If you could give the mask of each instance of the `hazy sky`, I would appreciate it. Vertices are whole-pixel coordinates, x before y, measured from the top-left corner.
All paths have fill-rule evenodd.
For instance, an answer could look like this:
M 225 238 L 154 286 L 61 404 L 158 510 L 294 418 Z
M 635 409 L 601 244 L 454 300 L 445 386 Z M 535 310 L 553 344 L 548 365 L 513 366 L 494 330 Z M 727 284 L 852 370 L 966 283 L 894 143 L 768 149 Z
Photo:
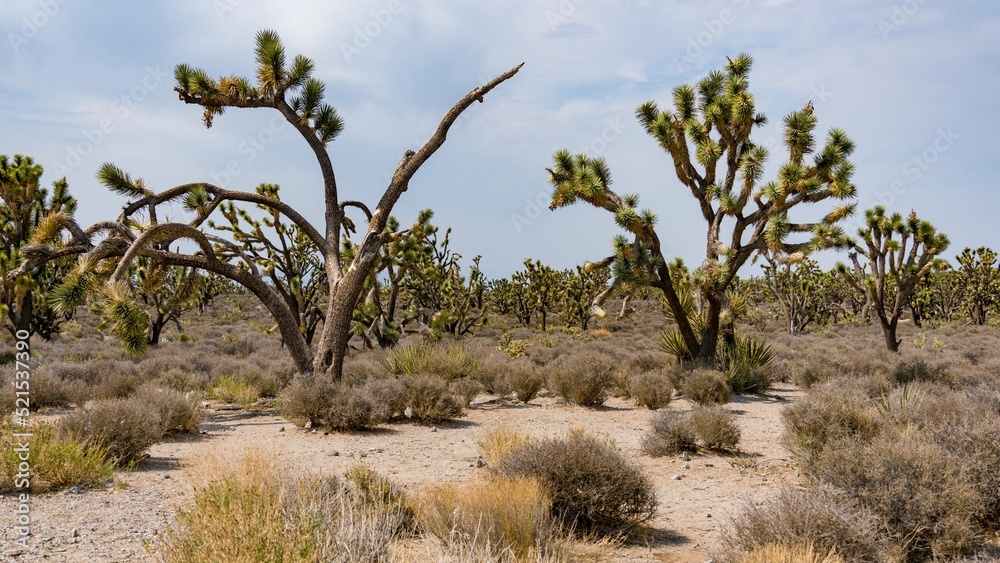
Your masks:
M 703 257 L 704 225 L 693 199 L 675 178 L 669 158 L 635 121 L 634 109 L 649 98 L 667 106 L 674 86 L 694 80 L 742 51 L 755 56 L 750 86 L 771 124 L 754 135 L 759 142 L 777 142 L 781 117 L 813 100 L 821 132 L 840 126 L 855 139 L 859 209 L 882 203 L 903 214 L 914 209 L 952 237 L 949 259 L 966 246 L 998 246 L 996 177 L 1000 51 L 1000 3 L 936 0 L 808 2 L 792 0 L 632 1 L 565 0 L 488 2 L 378 0 L 350 2 L 223 0 L 128 1 L 4 0 L 0 18 L 0 154 L 29 154 L 46 168 L 45 183 L 65 175 L 80 202 L 78 220 L 85 225 L 117 214 L 125 201 L 96 184 L 94 173 L 102 162 L 112 161 L 157 189 L 202 180 L 249 191 L 262 182 L 281 184 L 283 197 L 318 223 L 322 216 L 320 172 L 304 141 L 271 110 L 230 110 L 206 131 L 198 107 L 182 104 L 173 90 L 173 66 L 183 62 L 204 68 L 212 75 L 253 74 L 254 32 L 268 27 L 280 32 L 290 56 L 300 52 L 316 60 L 316 77 L 327 81 L 327 97 L 347 122 L 343 134 L 329 146 L 344 197 L 375 202 L 404 150 L 418 147 L 453 103 L 478 84 L 522 61 L 522 72 L 470 109 L 452 131 L 444 147 L 422 168 L 393 213 L 406 225 L 421 208 L 434 208 L 438 226 L 454 228 L 453 245 L 467 257 L 481 253 L 487 275 L 506 275 L 529 256 L 561 268 L 606 255 L 617 228 L 609 214 L 580 205 L 550 213 L 545 168 L 558 148 L 606 156 L 619 193 L 639 192 L 642 206 L 657 210 L 666 253 L 697 265 Z M 776 168 L 781 153 L 775 150 L 769 163 Z

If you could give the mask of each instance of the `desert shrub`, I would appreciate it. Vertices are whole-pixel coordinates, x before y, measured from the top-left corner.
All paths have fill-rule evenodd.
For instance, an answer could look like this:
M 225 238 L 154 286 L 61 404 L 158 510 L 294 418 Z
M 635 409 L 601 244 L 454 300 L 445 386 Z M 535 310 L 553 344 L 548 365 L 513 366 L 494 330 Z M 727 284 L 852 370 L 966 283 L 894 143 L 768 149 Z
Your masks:
M 139 385 L 140 381 L 136 374 L 129 370 L 111 369 L 107 371 L 98 371 L 97 377 L 95 382 L 91 388 L 90 398 L 98 400 L 122 399 L 130 396 L 135 392 Z
M 336 391 L 331 395 L 329 407 L 323 422 L 326 427 L 335 430 L 361 430 L 371 428 L 380 422 L 377 411 L 369 398 L 354 388 L 342 384 L 335 387 Z
M 954 387 L 958 387 L 958 380 L 948 370 L 946 364 L 939 362 L 932 363 L 920 358 L 909 360 L 903 360 L 896 364 L 892 371 L 892 377 L 897 384 L 904 384 L 914 382 L 925 382 L 942 383 Z
M 844 438 L 828 444 L 814 461 L 812 471 L 815 478 L 845 491 L 858 500 L 861 505 L 878 515 L 891 541 L 898 546 L 903 556 L 909 560 L 930 558 L 945 559 L 969 554 L 982 538 L 982 531 L 976 524 L 983 500 L 975 488 L 965 477 L 962 462 L 940 446 L 908 431 L 883 435 L 867 444 L 855 438 Z
M 656 410 L 667 406 L 671 401 L 674 390 L 668 376 L 659 372 L 644 372 L 633 377 L 629 383 L 629 395 L 636 404 L 652 410 Z
M 255 351 L 256 347 L 253 343 L 237 334 L 233 333 L 226 333 L 216 345 L 219 351 L 223 354 L 231 356 L 245 358 L 249 356 Z
M 550 513 L 550 501 L 544 487 L 537 479 L 518 478 L 514 479 L 494 479 L 487 482 L 459 485 L 445 484 L 430 488 L 417 503 L 418 520 L 422 529 L 438 538 L 447 545 L 456 544 L 467 546 L 466 551 L 478 549 L 489 552 L 495 557 L 502 557 L 508 554 L 519 560 L 525 560 L 530 554 L 543 553 L 552 549 L 551 543 L 555 536 L 555 526 Z
M 600 356 L 588 355 L 579 355 L 567 359 L 554 366 L 551 374 L 549 383 L 551 390 L 569 402 L 583 406 L 594 407 L 603 404 L 607 398 L 610 386 L 614 383 L 614 367 L 610 361 Z
M 72 436 L 89 446 L 96 446 L 106 449 L 109 459 L 119 466 L 128 466 L 140 460 L 147 449 L 163 436 L 163 423 L 158 410 L 151 409 L 146 402 L 131 398 L 127 399 L 115 399 L 95 402 L 62 418 L 59 424 L 60 431 Z
M 387 421 L 402 416 L 407 405 L 407 396 L 406 387 L 403 382 L 393 377 L 382 377 L 367 381 L 361 390 L 370 399 L 374 408 L 373 417 L 378 420 Z
M 957 418 L 936 421 L 928 426 L 927 433 L 937 444 L 961 461 L 965 468 L 964 476 L 977 491 L 982 501 L 982 508 L 979 518 L 981 525 L 990 530 L 1000 530 L 1000 416 L 976 410 L 966 403 L 969 408 Z
M 237 378 L 258 391 L 258 397 L 276 397 L 283 384 L 282 378 L 277 373 L 263 370 L 255 366 L 247 366 L 238 372 Z
M 796 544 L 791 546 L 780 544 L 767 544 L 752 549 L 748 552 L 740 554 L 734 561 L 741 563 L 845 563 L 844 559 L 834 552 L 826 552 L 818 551 L 811 545 Z
M 220 463 L 206 470 L 195 487 L 193 506 L 180 511 L 164 536 L 161 551 L 167 561 L 180 563 L 266 561 L 388 561 L 390 544 L 401 535 L 403 516 L 397 511 L 366 502 L 354 488 L 345 486 L 340 480 L 295 472 L 276 464 L 274 455 L 258 454 L 230 464 Z
M 68 406 L 71 402 L 64 380 L 44 368 L 40 367 L 31 371 L 29 382 L 30 383 L 29 410 L 36 411 L 41 408 L 52 407 L 61 407 Z M 14 409 L 17 397 L 15 388 L 12 382 L 13 376 L 13 367 L 11 367 L 10 376 L 6 377 L 4 385 L 0 389 L 0 406 L 4 413 L 8 413 Z
M 493 467 L 497 466 L 514 452 L 531 442 L 531 438 L 527 435 L 517 431 L 504 425 L 501 425 L 486 431 L 481 439 L 476 441 L 481 456 L 486 462 L 488 466 Z
M 154 387 L 146 386 L 139 389 L 134 396 L 134 400 L 146 404 L 148 408 L 158 411 L 163 434 L 178 432 L 193 434 L 198 434 L 198 425 L 202 410 L 198 394 L 190 393 L 186 395 L 171 389 L 159 389 Z
M 723 561 L 744 561 L 747 554 L 757 553 L 768 546 L 782 546 L 789 548 L 805 545 L 812 545 L 817 553 L 833 552 L 851 562 L 880 561 L 882 548 L 877 519 L 872 513 L 857 506 L 841 492 L 825 485 L 802 490 L 784 488 L 763 503 L 748 503 L 732 517 L 722 534 L 723 554 L 719 557 Z M 776 561 L 801 561 L 798 559 L 776 559 Z
M 296 380 L 282 391 L 279 395 L 276 404 L 278 410 L 281 415 L 298 426 L 320 426 L 328 415 L 333 398 L 337 391 L 337 384 L 321 379 L 313 379 L 306 381 Z
M 430 423 L 437 423 L 457 418 L 463 414 L 464 407 L 462 402 L 452 391 L 448 383 L 439 377 L 429 376 L 413 376 L 402 379 L 404 385 L 406 409 L 409 413 L 408 417 L 419 422 Z
M 49 425 L 43 424 L 31 428 L 32 436 L 28 444 L 28 453 L 31 465 L 30 491 L 36 493 L 62 489 L 73 486 L 94 487 L 104 484 L 113 475 L 114 465 L 108 459 L 107 450 L 101 446 L 87 443 L 68 434 L 59 432 Z M 13 436 L 14 428 L 4 425 L 0 430 L 0 493 L 15 492 L 17 474 L 21 472 L 19 468 L 20 461 L 18 450 L 22 440 Z
M 681 394 L 689 400 L 701 405 L 710 404 L 724 404 L 729 402 L 732 392 L 726 380 L 725 375 L 718 371 L 698 368 L 688 372 L 684 377 L 680 387 Z
M 454 394 L 462 399 L 464 407 L 468 408 L 477 396 L 484 391 L 484 386 L 479 382 L 472 379 L 463 378 L 457 379 L 451 382 L 450 386 Z
M 543 385 L 543 379 L 537 372 L 533 366 L 518 363 L 511 366 L 506 378 L 506 387 L 511 389 L 516 395 L 518 400 L 525 403 L 529 402 L 537 396 Z
M 160 374 L 155 380 L 157 384 L 161 387 L 172 389 L 184 393 L 201 389 L 203 384 L 201 379 L 190 371 L 172 367 Z
M 782 419 L 785 431 L 784 439 L 789 450 L 808 466 L 814 458 L 831 440 L 844 437 L 856 437 L 864 441 L 874 438 L 879 432 L 882 426 L 882 420 L 873 408 L 869 406 L 870 399 L 856 391 L 842 388 L 832 381 L 814 389 L 803 399 L 785 408 L 782 413 Z
M 550 438 L 530 442 L 516 449 L 491 469 L 495 474 L 513 478 L 536 478 L 545 485 L 552 499 L 552 509 L 555 516 L 568 527 L 580 530 L 620 530 L 651 519 L 655 513 L 657 503 L 653 486 L 637 465 L 627 460 L 611 445 L 593 436 L 575 430 L 563 438 Z
M 713 450 L 732 451 L 736 449 L 742 434 L 736 420 L 736 415 L 720 406 L 697 406 L 688 414 L 688 423 L 701 445 L 707 449 Z
M 260 398 L 261 394 L 259 389 L 240 377 L 234 376 L 223 376 L 217 381 L 208 392 L 208 397 L 228 403 L 237 403 L 243 408 L 247 408 L 251 406 Z
M 658 413 L 652 420 L 652 431 L 644 437 L 642 448 L 644 452 L 654 457 L 677 454 L 686 451 L 692 452 L 697 451 L 696 436 L 687 415 L 675 411 L 665 410 Z
M 377 358 L 377 354 L 373 353 L 352 355 L 345 358 L 343 380 L 344 382 L 354 386 L 359 386 L 370 380 L 385 377 L 388 373 L 384 366 Z

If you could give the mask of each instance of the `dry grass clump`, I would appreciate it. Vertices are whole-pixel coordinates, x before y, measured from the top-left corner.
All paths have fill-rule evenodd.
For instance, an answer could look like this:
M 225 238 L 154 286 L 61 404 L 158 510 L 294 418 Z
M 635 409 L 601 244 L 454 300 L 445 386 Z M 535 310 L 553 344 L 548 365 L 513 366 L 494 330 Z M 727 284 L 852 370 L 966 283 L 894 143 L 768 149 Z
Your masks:
M 712 404 L 724 404 L 730 402 L 732 391 L 727 382 L 725 374 L 714 370 L 699 368 L 684 374 L 679 389 L 683 396 L 689 400 L 701 405 Z
M 678 454 L 684 451 L 692 452 L 697 451 L 696 436 L 687 416 L 681 412 L 666 410 L 657 414 L 652 421 L 652 432 L 645 436 L 641 447 L 645 453 L 655 457 Z
M 637 465 L 627 460 L 610 444 L 580 431 L 573 431 L 564 438 L 549 438 L 530 442 L 517 448 L 491 469 L 495 475 L 510 478 L 536 478 L 545 486 L 551 497 L 553 514 L 567 529 L 605 531 L 620 531 L 651 519 L 655 513 L 657 502 L 652 484 Z
M 844 559 L 834 552 L 825 553 L 816 551 L 812 545 L 796 545 L 790 546 L 779 544 L 769 544 L 757 547 L 746 553 L 740 554 L 739 558 L 734 560 L 740 563 L 845 563 Z
M 802 546 L 811 546 L 816 554 L 834 553 L 850 562 L 873 562 L 883 560 L 883 543 L 879 534 L 879 522 L 873 514 L 857 506 L 844 493 L 827 486 L 819 486 L 804 490 L 784 488 L 762 504 L 748 502 L 731 520 L 722 535 L 722 552 L 717 559 L 724 562 L 735 562 L 765 560 L 753 558 L 762 552 L 780 547 L 794 551 Z M 774 561 L 812 561 L 813 559 L 795 559 L 779 558 Z
M 435 375 L 450 381 L 461 378 L 475 376 L 479 368 L 479 361 L 476 355 L 469 351 L 464 345 L 455 343 L 444 343 L 435 345 L 418 345 L 400 346 L 393 349 L 386 354 L 383 360 L 384 367 L 393 375 Z
M 92 444 L 45 424 L 31 427 L 32 438 L 28 441 L 28 454 L 30 461 L 30 492 L 38 493 L 78 486 L 88 488 L 102 485 L 112 477 L 114 465 L 109 459 L 106 448 Z M 0 429 L 0 493 L 23 492 L 18 487 L 17 474 L 22 472 L 19 449 L 24 441 L 14 436 L 15 429 L 4 424 Z
M 614 382 L 614 366 L 609 360 L 602 356 L 586 354 L 568 358 L 553 365 L 549 380 L 551 390 L 567 401 L 581 406 L 594 407 L 602 405 L 608 396 L 609 390 Z
M 500 479 L 459 485 L 446 484 L 432 487 L 417 501 L 418 521 L 422 530 L 435 536 L 451 549 L 456 544 L 462 545 L 467 552 L 488 552 L 492 558 L 505 558 L 513 560 L 522 560 L 552 551 L 557 527 L 550 513 L 551 502 L 544 486 L 535 478 Z
M 514 452 L 531 442 L 531 437 L 506 426 L 502 425 L 486 431 L 481 439 L 476 442 L 481 456 L 491 468 L 498 466 Z
M 669 377 L 659 371 L 647 371 L 632 377 L 628 384 L 628 395 L 636 404 L 652 410 L 656 410 L 668 406 L 672 398 L 674 389 Z
M 208 397 L 228 403 L 234 403 L 238 404 L 245 409 L 251 407 L 261 396 L 261 390 L 242 377 L 230 375 L 221 377 L 211 388 L 208 392 Z
M 217 462 L 206 469 L 195 487 L 194 506 L 180 511 L 165 535 L 160 550 L 166 561 L 180 563 L 266 561 L 307 562 L 332 561 L 355 562 L 388 561 L 391 543 L 405 531 L 405 518 L 397 507 L 371 502 L 357 486 L 347 486 L 339 480 L 293 471 L 279 465 L 273 456 L 257 453 L 234 463 Z

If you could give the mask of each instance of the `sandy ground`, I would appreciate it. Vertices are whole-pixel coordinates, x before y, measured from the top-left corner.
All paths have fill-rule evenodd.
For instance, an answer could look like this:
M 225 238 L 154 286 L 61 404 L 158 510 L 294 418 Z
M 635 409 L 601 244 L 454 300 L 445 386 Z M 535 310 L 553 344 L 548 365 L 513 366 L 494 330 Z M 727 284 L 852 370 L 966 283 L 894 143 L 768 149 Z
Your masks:
M 678 457 L 652 458 L 641 453 L 640 444 L 654 413 L 615 398 L 599 409 L 578 408 L 547 397 L 522 406 L 481 396 L 463 419 L 436 427 L 400 424 L 369 432 L 349 434 L 315 432 L 298 428 L 268 411 L 205 410 L 200 435 L 176 438 L 152 447 L 151 458 L 132 471 L 115 476 L 120 484 L 80 493 L 62 492 L 32 497 L 33 534 L 29 550 L 14 550 L 12 522 L 3 521 L 1 558 L 5 561 L 156 561 L 157 541 L 175 512 L 192 498 L 187 473 L 215 448 L 238 452 L 262 447 L 278 452 L 290 465 L 338 475 L 361 460 L 413 492 L 433 483 L 467 481 L 481 478 L 486 469 L 477 466 L 477 441 L 485 430 L 502 423 L 539 437 L 560 435 L 575 427 L 613 439 L 623 454 L 637 461 L 652 479 L 661 505 L 646 537 L 616 549 L 607 560 L 701 562 L 708 561 L 726 517 L 744 503 L 766 495 L 783 484 L 800 481 L 781 442 L 781 409 L 802 395 L 795 387 L 780 385 L 764 396 L 735 397 L 729 408 L 737 413 L 742 432 L 741 451 L 757 463 L 746 468 L 745 457 L 698 453 L 687 463 Z M 1 513 L 7 521 L 13 509 L 11 496 L 3 496 Z M 668 408 L 675 410 L 689 410 L 688 402 L 678 398 Z

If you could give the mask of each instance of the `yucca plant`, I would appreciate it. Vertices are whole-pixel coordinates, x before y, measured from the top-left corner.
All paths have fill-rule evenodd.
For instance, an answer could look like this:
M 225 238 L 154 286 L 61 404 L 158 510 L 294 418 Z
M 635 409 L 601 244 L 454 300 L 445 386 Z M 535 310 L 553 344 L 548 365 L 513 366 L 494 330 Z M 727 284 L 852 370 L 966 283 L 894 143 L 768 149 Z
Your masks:
M 724 359 L 726 363 L 725 370 L 727 381 L 734 392 L 739 394 L 760 392 L 765 390 L 770 386 L 771 377 L 767 368 L 774 358 L 776 353 L 773 348 L 763 341 L 751 336 L 745 336 L 735 335 L 735 346 L 728 350 Z

